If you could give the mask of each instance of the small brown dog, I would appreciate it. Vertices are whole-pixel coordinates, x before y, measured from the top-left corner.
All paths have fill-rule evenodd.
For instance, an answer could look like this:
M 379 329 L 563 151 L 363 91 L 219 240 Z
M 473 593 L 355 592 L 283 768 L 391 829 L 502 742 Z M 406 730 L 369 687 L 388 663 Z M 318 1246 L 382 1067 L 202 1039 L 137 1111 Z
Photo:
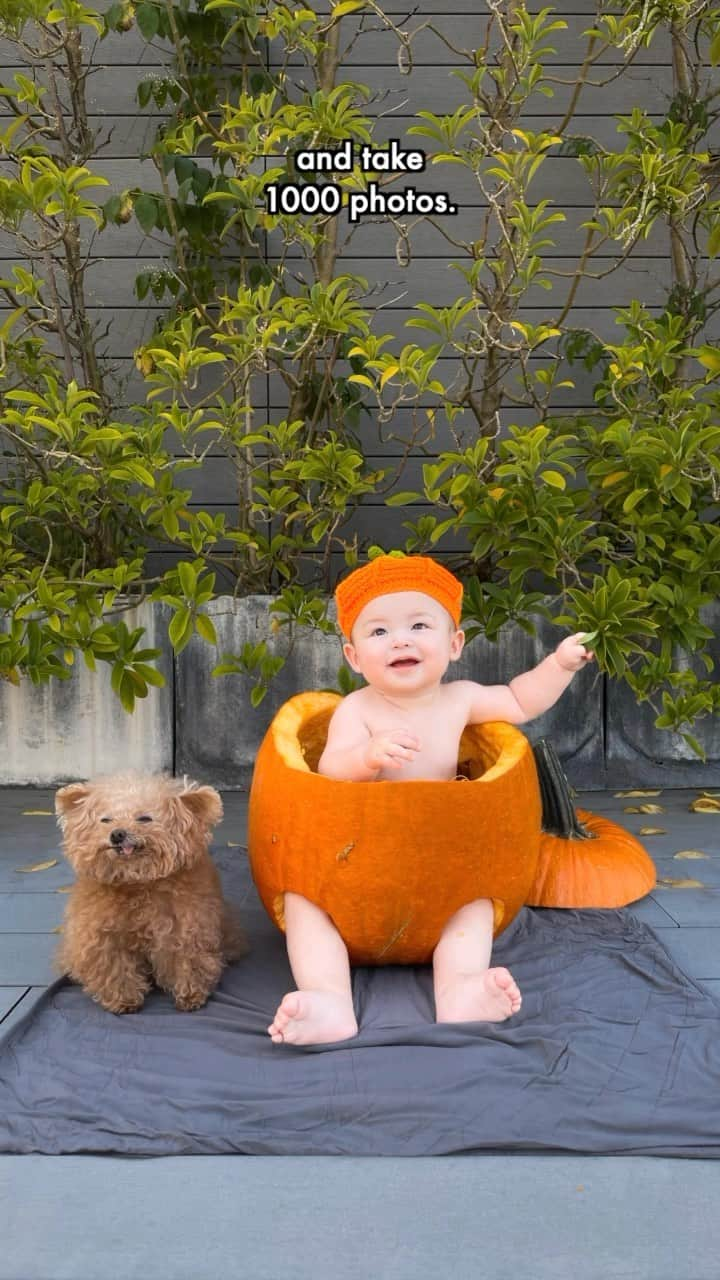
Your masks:
M 63 836 L 63 849 L 77 876 L 66 909 L 63 939 L 56 958 L 59 969 L 82 984 L 88 995 L 114 1014 L 139 1010 L 153 982 L 173 995 L 177 1009 L 194 1010 L 205 1004 L 225 965 L 248 951 L 244 935 L 222 895 L 219 876 L 208 852 L 211 831 L 223 814 L 221 798 L 213 788 L 167 775 L 146 775 L 130 772 L 65 786 L 56 793 L 55 806 Z

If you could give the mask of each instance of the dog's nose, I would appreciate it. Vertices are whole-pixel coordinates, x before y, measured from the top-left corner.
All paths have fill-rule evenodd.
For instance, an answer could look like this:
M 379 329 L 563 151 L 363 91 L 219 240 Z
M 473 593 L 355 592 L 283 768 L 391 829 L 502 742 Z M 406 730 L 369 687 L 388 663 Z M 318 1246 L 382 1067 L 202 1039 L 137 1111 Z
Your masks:
M 121 846 L 127 837 L 128 833 L 122 829 L 116 829 L 111 832 L 110 841 L 113 845 Z

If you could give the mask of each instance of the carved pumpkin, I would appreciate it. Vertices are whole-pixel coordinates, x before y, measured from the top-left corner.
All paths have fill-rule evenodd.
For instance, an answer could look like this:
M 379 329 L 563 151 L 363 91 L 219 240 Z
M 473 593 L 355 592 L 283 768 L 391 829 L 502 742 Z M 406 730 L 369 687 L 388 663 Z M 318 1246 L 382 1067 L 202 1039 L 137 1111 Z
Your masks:
M 326 740 L 328 723 L 340 695 L 318 692 L 294 696 L 279 710 L 263 741 L 255 765 L 249 805 L 249 854 L 254 880 L 269 916 L 283 928 L 283 892 L 300 893 L 327 911 L 346 942 L 352 963 L 424 963 L 430 960 L 445 923 L 465 903 L 480 896 L 494 899 L 496 933 L 505 928 L 524 904 L 536 873 L 540 835 L 541 799 L 531 745 L 515 727 L 500 721 L 469 727 L 462 736 L 459 762 L 466 776 L 456 781 L 427 780 L 352 782 L 329 779 L 314 772 Z
M 533 750 L 522 732 L 503 721 L 467 727 L 461 739 L 457 781 L 344 782 L 315 773 L 339 694 L 312 692 L 294 696 L 278 711 L 266 734 L 256 760 L 249 802 L 249 855 L 253 876 L 265 909 L 280 929 L 284 928 L 284 892 L 300 893 L 328 912 L 345 941 L 353 964 L 428 963 L 447 920 L 465 903 L 481 896 L 494 900 L 496 935 L 506 928 L 524 905 L 590 907 L 623 905 L 647 892 L 655 882 L 655 868 L 640 843 L 616 824 L 581 810 L 586 829 L 577 824 L 566 780 L 549 744 L 541 743 Z

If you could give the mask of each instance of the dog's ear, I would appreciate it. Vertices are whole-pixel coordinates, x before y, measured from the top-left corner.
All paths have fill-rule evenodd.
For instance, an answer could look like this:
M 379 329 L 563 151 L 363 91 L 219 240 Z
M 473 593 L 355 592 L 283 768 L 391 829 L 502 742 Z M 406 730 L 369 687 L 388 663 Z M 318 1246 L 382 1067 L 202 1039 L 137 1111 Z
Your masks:
M 197 818 L 206 825 L 212 827 L 223 817 L 223 806 L 221 798 L 217 791 L 210 786 L 206 785 L 191 789 L 188 789 L 180 794 L 179 799 L 193 814 Z
M 55 797 L 55 811 L 61 824 L 71 809 L 85 800 L 89 794 L 90 788 L 86 783 L 76 782 L 65 786 L 57 791 Z

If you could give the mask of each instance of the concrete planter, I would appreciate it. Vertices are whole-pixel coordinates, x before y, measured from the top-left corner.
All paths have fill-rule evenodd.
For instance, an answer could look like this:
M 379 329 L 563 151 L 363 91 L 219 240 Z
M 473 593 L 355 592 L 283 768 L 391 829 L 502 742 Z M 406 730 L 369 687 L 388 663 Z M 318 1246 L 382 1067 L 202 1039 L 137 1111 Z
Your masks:
M 217 659 L 216 653 L 195 636 L 178 659 L 176 675 L 176 771 L 213 779 L 218 786 L 233 788 L 247 786 L 257 750 L 272 717 L 285 700 L 299 691 L 337 686 L 338 670 L 344 663 L 339 639 L 303 629 L 297 635 L 288 661 L 258 709 L 250 707 L 251 678 L 240 676 L 214 678 L 209 675 Z M 533 742 L 543 735 L 551 737 L 574 785 L 598 788 L 604 786 L 603 753 L 603 679 L 590 669 L 580 672 L 557 705 L 522 729 Z M 514 624 L 505 628 L 497 644 L 478 637 L 451 669 L 451 677 L 476 679 L 489 684 L 504 683 L 520 672 L 537 664 L 561 640 L 563 632 L 537 617 L 538 635 L 532 638 Z M 267 638 L 274 654 L 288 653 L 289 637 L 284 629 L 273 637 L 270 630 L 272 596 L 255 596 L 236 602 L 218 597 L 209 609 L 218 633 L 218 653 L 240 650 L 245 643 Z
M 217 651 L 195 635 L 176 661 L 175 737 L 177 774 L 185 772 L 224 788 L 243 788 L 248 785 L 257 749 L 274 714 L 292 694 L 309 689 L 337 686 L 337 672 L 343 661 L 338 639 L 304 628 L 298 629 L 287 664 L 273 682 L 259 708 L 251 707 L 250 693 L 255 681 L 242 675 L 211 677 L 211 671 L 225 652 L 239 652 L 245 643 L 266 640 L 273 655 L 288 654 L 290 637 L 284 628 L 274 636 L 270 629 L 272 596 L 249 596 L 236 601 L 229 597 L 218 597 L 206 606 L 216 628 L 218 639 Z
M 678 733 L 654 728 L 655 712 L 648 702 L 638 703 L 626 685 L 608 681 L 607 702 L 608 738 L 606 756 L 608 786 L 624 786 L 627 777 L 633 778 L 633 784 L 675 787 L 720 787 L 720 718 L 707 716 L 694 727 L 693 734 L 706 752 L 706 763 L 702 762 Z M 720 601 L 701 609 L 701 622 L 715 633 L 708 650 L 717 671 L 720 666 Z M 673 662 L 677 670 L 693 669 L 698 676 L 707 679 L 708 673 L 703 663 L 697 660 L 691 661 L 676 651 Z
M 218 633 L 217 650 L 195 637 L 175 660 L 167 636 L 168 608 L 147 603 L 125 616 L 129 626 L 145 626 L 148 644 L 162 649 L 160 664 L 167 684 L 137 702 L 134 715 L 125 714 L 110 687 L 110 672 L 99 663 L 96 675 L 79 662 L 70 681 L 17 687 L 0 684 L 0 785 L 49 786 L 125 767 L 182 772 L 229 790 L 247 788 L 257 750 L 274 712 L 292 694 L 313 688 L 335 687 L 343 661 L 339 639 L 301 628 L 292 640 L 288 628 L 271 633 L 270 595 L 237 599 L 219 597 L 207 606 Z M 545 735 L 554 743 L 573 786 L 588 790 L 653 784 L 667 787 L 720 786 L 720 727 L 716 720 L 703 722 L 696 731 L 708 754 L 703 765 L 679 737 L 653 728 L 654 711 L 645 704 L 638 706 L 628 690 L 604 678 L 592 666 L 580 672 L 554 708 L 522 728 L 532 742 Z M 479 636 L 451 669 L 450 678 L 473 678 L 487 684 L 503 683 L 539 662 L 565 634 L 537 616 L 537 635 L 531 638 L 516 624 L 507 625 L 496 644 Z M 251 678 L 242 676 L 212 677 L 210 673 L 224 652 L 239 652 L 244 644 L 265 639 L 275 654 L 289 655 L 285 666 L 258 709 L 250 705 Z M 706 624 L 719 629 L 720 605 L 707 611 Z M 720 647 L 716 641 L 713 657 L 720 662 Z
M 163 688 L 151 687 L 147 698 L 138 700 L 133 714 L 126 713 L 111 688 L 109 666 L 98 661 L 96 673 L 91 672 L 82 659 L 76 663 L 70 680 L 53 680 L 37 686 L 25 680 L 19 687 L 0 681 L 0 785 L 52 786 L 130 767 L 151 771 L 173 768 L 173 711 L 174 689 L 173 651 L 166 634 L 171 612 L 164 605 L 146 603 L 121 615 L 129 629 L 144 626 L 146 645 L 163 650 L 158 664 L 167 682 Z

